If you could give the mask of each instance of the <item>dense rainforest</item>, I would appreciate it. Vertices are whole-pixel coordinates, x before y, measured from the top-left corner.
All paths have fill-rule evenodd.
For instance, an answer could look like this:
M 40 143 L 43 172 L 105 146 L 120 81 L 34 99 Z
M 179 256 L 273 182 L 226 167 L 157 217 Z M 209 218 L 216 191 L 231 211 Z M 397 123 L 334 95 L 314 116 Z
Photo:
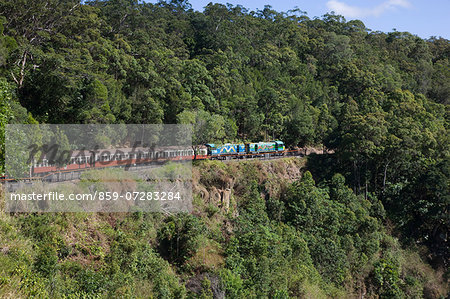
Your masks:
M 194 11 L 188 1 L 174 0 L 154 4 L 131 0 L 79 1 L 70 0 L 0 1 L 0 158 L 4 164 L 4 130 L 7 123 L 116 124 L 189 123 L 195 127 L 194 143 L 281 140 L 291 147 L 313 147 L 327 149 L 329 154 L 272 162 L 221 163 L 209 161 L 195 163 L 195 212 L 168 216 L 148 213 L 118 214 L 0 214 L 0 297 L 96 298 L 100 297 L 215 298 L 363 297 L 376 298 L 445 298 L 448 294 L 450 174 L 449 148 L 450 44 L 444 37 L 424 39 L 407 32 L 382 32 L 370 30 L 361 22 L 330 13 L 314 19 L 299 9 L 278 13 L 269 6 L 254 12 L 244 7 L 209 3 L 202 12 Z M 205 195 L 221 189 L 232 190 L 226 208 Z

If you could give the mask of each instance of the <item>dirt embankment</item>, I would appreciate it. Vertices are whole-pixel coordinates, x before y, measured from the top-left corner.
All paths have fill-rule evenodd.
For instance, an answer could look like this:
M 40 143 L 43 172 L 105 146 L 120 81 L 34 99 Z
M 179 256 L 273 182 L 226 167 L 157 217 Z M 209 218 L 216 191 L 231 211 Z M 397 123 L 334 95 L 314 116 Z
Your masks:
M 246 187 L 250 182 L 254 181 L 260 186 L 265 186 L 261 192 L 264 197 L 278 197 L 286 185 L 301 177 L 303 169 L 306 160 L 293 157 L 283 159 L 262 161 L 258 160 L 224 163 L 216 161 L 203 161 L 193 167 L 193 193 L 206 204 L 212 205 L 218 208 L 223 212 L 235 211 L 236 200 L 241 194 L 242 189 Z

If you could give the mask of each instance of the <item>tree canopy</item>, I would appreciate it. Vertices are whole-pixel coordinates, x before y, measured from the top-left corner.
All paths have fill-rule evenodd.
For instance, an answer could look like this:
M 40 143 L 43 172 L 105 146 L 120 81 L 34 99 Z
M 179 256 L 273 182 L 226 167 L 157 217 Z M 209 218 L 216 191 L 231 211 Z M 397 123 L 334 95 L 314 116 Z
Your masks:
M 388 228 L 413 250 L 423 245 L 438 265 L 448 267 L 449 195 L 449 152 L 450 42 L 442 37 L 421 38 L 408 32 L 373 32 L 359 20 L 348 21 L 342 16 L 327 14 L 319 18 L 310 18 L 300 9 L 280 13 L 267 6 L 263 10 L 251 11 L 240 5 L 208 4 L 202 12 L 193 10 L 187 0 L 172 0 L 155 3 L 133 0 L 46 0 L 24 1 L 5 0 L 0 2 L 0 172 L 4 174 L 5 130 L 7 123 L 107 124 L 191 124 L 194 130 L 193 141 L 195 146 L 210 142 L 253 142 L 280 139 L 289 147 L 311 146 L 330 150 L 330 155 L 308 157 L 303 178 L 291 184 L 280 184 L 280 197 L 275 199 L 267 197 L 263 188 L 267 182 L 250 182 L 242 203 L 237 209 L 238 219 L 228 215 L 224 223 L 233 222 L 232 236 L 226 239 L 205 237 L 205 225 L 193 215 L 174 217 L 161 222 L 155 245 L 135 240 L 136 236 L 112 234 L 114 241 L 107 258 L 110 263 L 103 273 L 109 277 L 118 297 L 127 295 L 120 293 L 119 273 L 129 278 L 143 273 L 155 280 L 155 297 L 185 296 L 185 290 L 176 283 L 177 276 L 167 264 L 172 263 L 180 273 L 190 273 L 184 262 L 193 257 L 203 237 L 221 244 L 226 265 L 219 270 L 228 296 L 272 297 L 303 296 L 298 290 L 298 283 L 319 286 L 327 295 L 339 297 L 339 286 L 356 277 L 371 281 L 372 290 L 388 297 L 416 296 L 411 291 L 423 281 L 402 271 L 400 260 L 392 252 L 397 244 L 384 229 Z M 42 276 L 51 276 L 58 271 L 56 265 L 64 250 L 55 232 L 48 232 L 50 240 L 40 239 L 47 231 L 29 231 L 36 236 L 36 245 L 46 249 L 31 258 Z M 97 272 L 68 265 L 66 271 L 77 273 L 72 279 L 87 282 L 77 287 L 73 296 L 105 292 L 100 284 L 88 282 L 101 279 Z M 98 141 L 102 144 L 112 144 L 115 132 L 107 139 Z M 32 218 L 23 217 L 23 227 L 29 227 Z M 203 287 L 214 284 L 213 280 L 204 278 Z M 270 278 L 271 271 L 279 274 L 282 279 Z M 25 282 L 40 287 L 41 280 Z M 166 278 L 177 286 L 172 287 L 163 282 Z M 62 142 L 66 143 L 65 136 L 57 136 Z

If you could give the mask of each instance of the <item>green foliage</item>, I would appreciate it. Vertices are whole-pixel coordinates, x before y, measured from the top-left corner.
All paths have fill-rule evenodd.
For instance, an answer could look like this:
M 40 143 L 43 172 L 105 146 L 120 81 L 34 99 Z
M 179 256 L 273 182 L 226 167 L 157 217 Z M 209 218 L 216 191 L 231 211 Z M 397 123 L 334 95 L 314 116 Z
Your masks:
M 346 21 L 342 16 L 327 14 L 321 18 L 309 19 L 303 11 L 276 12 L 269 6 L 257 11 L 250 11 L 241 6 L 208 3 L 203 12 L 193 11 L 188 1 L 161 1 L 155 4 L 142 1 L 13 1 L 0 1 L 0 172 L 4 174 L 5 144 L 9 140 L 15 151 L 21 153 L 20 137 L 12 141 L 4 133 L 8 123 L 168 123 L 192 124 L 194 149 L 207 142 L 227 142 L 281 139 L 289 146 L 319 146 L 335 152 L 323 158 L 311 157 L 306 167 L 313 175 L 306 171 L 300 181 L 280 183 L 275 193 L 267 189 L 273 178 L 260 173 L 258 165 L 242 164 L 245 175 L 237 176 L 227 164 L 207 164 L 199 179 L 200 183 L 220 188 L 228 176 L 239 177 L 232 194 L 238 205 L 226 213 L 205 203 L 207 218 L 182 214 L 161 219 L 136 212 L 133 219 L 100 230 L 108 236 L 88 246 L 86 240 L 73 247 L 63 236 L 68 220 L 61 216 L 17 215 L 18 224 L 3 224 L 10 254 L 0 250 L 0 296 L 19 297 L 101 297 L 183 297 L 186 293 L 183 281 L 190 271 L 185 262 L 195 255 L 201 241 L 213 232 L 225 250 L 225 267 L 218 270 L 224 290 L 229 297 L 343 297 L 343 287 L 356 292 L 363 282 L 383 296 L 411 296 L 430 291 L 430 297 L 444 296 L 444 290 L 432 290 L 417 273 L 404 273 L 405 261 L 383 255 L 396 246 L 382 224 L 391 223 L 405 246 L 426 245 L 433 262 L 439 266 L 448 263 L 448 151 L 449 57 L 449 41 L 443 38 L 422 39 L 407 32 L 381 32 L 368 30 L 359 20 Z M 91 139 L 107 148 L 125 133 L 107 130 Z M 20 176 L 27 175 L 27 167 L 22 159 L 8 161 Z M 73 261 L 89 253 L 98 258 L 93 266 Z M 217 219 L 223 222 L 223 230 L 209 227 Z M 84 179 L 96 179 L 104 173 L 84 174 Z M 65 136 L 55 134 L 61 145 L 68 145 Z M 205 280 L 203 296 L 210 297 L 210 288 Z M 114 171 L 107 175 L 116 178 L 122 174 Z
M 407 185 L 400 193 L 400 202 L 390 202 L 391 217 L 401 223 L 400 228 L 404 231 L 406 236 L 414 236 L 414 238 L 423 242 L 438 251 L 448 251 L 449 247 L 448 241 L 444 237 L 450 228 L 450 220 L 447 214 L 447 210 L 450 203 L 450 187 L 448 183 L 450 175 L 450 159 L 447 158 L 439 163 L 430 165 L 422 175 L 418 176 L 416 180 Z
M 182 124 L 187 124 L 192 125 L 193 129 L 192 143 L 196 145 L 202 145 L 209 142 L 218 142 L 223 141 L 226 135 L 225 130 L 225 120 L 222 116 L 214 114 L 212 116 L 209 112 L 201 110 L 191 111 L 193 110 L 185 110 L 177 116 L 178 122 Z
M 159 250 L 162 256 L 166 258 L 170 262 L 181 266 L 185 261 L 195 253 L 199 246 L 199 237 L 205 233 L 205 228 L 201 220 L 191 215 L 185 214 L 182 214 L 167 218 L 164 226 L 162 226 L 158 233 Z
M 380 220 L 370 216 L 371 204 L 362 198 L 354 195 L 353 191 L 346 186 L 344 176 L 336 174 L 326 189 L 317 188 L 310 172 L 306 172 L 300 181 L 293 184 L 286 193 L 284 201 L 286 206 L 285 221 L 293 225 L 302 231 L 310 249 L 316 267 L 325 279 L 340 284 L 352 276 L 357 275 L 357 271 L 379 250 L 379 240 Z
M 235 237 L 227 244 L 226 255 L 227 253 L 226 266 L 234 273 L 223 272 L 227 294 L 232 297 L 247 293 L 257 296 L 276 296 L 288 292 L 293 296 L 301 296 L 303 284 L 309 281 L 313 283 L 318 283 L 322 280 L 313 265 L 307 245 L 298 232 L 291 227 L 269 221 L 264 202 L 258 195 L 254 182 L 247 196 L 249 197 L 240 211 L 240 216 L 236 220 L 236 226 Z M 244 290 L 241 288 L 242 281 Z
M 13 115 L 10 102 L 12 98 L 10 88 L 5 79 L 1 79 L 0 82 L 0 146 L 0 172 L 3 173 L 4 171 L 5 147 L 5 132 L 6 126 L 9 121 Z
M 111 246 L 111 251 L 106 258 L 108 265 L 105 270 L 110 279 L 109 284 L 110 284 L 109 291 L 110 296 L 114 294 L 120 297 L 120 293 L 126 290 L 132 293 L 139 292 L 134 284 L 139 281 L 152 281 L 151 291 L 155 296 L 163 298 L 170 298 L 183 296 L 184 292 L 184 288 L 180 286 L 178 280 L 171 271 L 168 264 L 145 242 L 140 241 L 133 237 L 120 231 Z M 140 277 L 137 281 L 134 277 Z M 103 285 L 100 282 L 99 286 Z
M 395 298 L 404 297 L 399 287 L 399 273 L 398 268 L 395 264 L 390 261 L 380 260 L 375 264 L 374 269 L 374 279 L 379 288 L 379 294 L 385 298 Z
M 226 138 L 256 139 L 285 137 L 291 145 L 322 144 L 336 127 L 340 105 L 343 99 L 366 97 L 367 89 L 382 95 L 376 101 L 382 101 L 388 93 L 400 89 L 425 94 L 439 103 L 445 103 L 448 96 L 446 89 L 448 78 L 445 67 L 448 63 L 448 41 L 444 39 L 423 40 L 408 33 L 393 32 L 388 34 L 376 32 L 370 34 L 360 21 L 347 21 L 339 16 L 326 15 L 323 19 L 311 20 L 304 15 L 298 16 L 293 13 L 279 13 L 267 8 L 253 14 L 240 6 L 208 5 L 203 13 L 191 11 L 186 1 L 183 5 L 163 2 L 157 4 L 121 1 L 93 1 L 83 4 L 67 1 L 61 6 L 56 1 L 27 3 L 8 1 L 0 6 L 1 14 L 11 16 L 2 22 L 1 74 L 17 85 L 21 101 L 39 121 L 67 123 L 85 122 L 90 123 L 170 123 L 181 121 L 178 116 L 185 111 L 205 111 L 213 117 L 217 126 L 225 128 Z M 26 22 L 31 14 L 36 21 L 32 24 Z M 217 139 L 225 138 L 222 133 Z

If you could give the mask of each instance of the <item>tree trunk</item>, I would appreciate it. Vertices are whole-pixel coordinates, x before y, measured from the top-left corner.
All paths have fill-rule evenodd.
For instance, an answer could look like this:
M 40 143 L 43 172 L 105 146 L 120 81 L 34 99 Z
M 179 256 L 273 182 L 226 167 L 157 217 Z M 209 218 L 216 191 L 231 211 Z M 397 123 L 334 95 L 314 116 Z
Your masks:
M 29 51 L 25 50 L 22 57 L 21 62 L 18 63 L 21 64 L 20 73 L 19 79 L 18 77 L 17 79 L 12 71 L 11 70 L 11 74 L 13 78 L 13 79 L 18 86 L 19 90 L 23 85 L 23 84 L 25 73 L 25 69 L 28 53 L 28 52 Z
M 194 153 L 194 156 L 193 161 L 196 161 L 197 153 L 197 148 L 193 146 L 192 148 Z
M 376 193 L 377 189 L 377 181 L 378 167 L 378 163 L 375 163 L 375 169 L 373 173 L 374 173 L 374 182 L 373 180 L 374 188 L 374 193 Z
M 384 172 L 383 183 L 383 194 L 385 191 L 386 180 L 387 174 L 387 169 L 390 162 L 387 162 L 385 166 Z
M 365 198 L 367 201 L 368 195 L 368 185 L 367 170 L 367 160 L 365 163 L 364 180 L 365 178 Z

